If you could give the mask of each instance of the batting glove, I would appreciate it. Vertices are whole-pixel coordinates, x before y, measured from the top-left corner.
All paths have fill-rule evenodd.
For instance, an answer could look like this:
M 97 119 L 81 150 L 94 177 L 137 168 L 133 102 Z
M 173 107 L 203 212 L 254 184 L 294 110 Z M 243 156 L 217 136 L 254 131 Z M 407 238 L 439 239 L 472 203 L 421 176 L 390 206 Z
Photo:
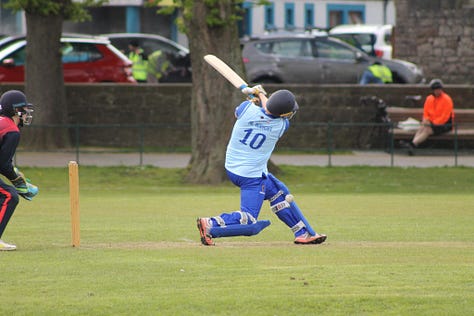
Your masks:
M 266 92 L 261 85 L 256 85 L 258 86 L 250 87 L 246 87 L 241 90 L 244 94 L 249 95 L 254 95 L 258 96 L 259 93 L 261 93 L 265 95 L 267 94 Z

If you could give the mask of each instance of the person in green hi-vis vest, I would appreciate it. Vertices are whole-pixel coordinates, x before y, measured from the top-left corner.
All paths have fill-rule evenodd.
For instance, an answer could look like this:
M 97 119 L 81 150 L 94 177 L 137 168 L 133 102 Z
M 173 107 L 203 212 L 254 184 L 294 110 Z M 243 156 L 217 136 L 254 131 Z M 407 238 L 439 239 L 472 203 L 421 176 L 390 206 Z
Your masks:
M 142 48 L 139 47 L 138 41 L 132 40 L 129 44 L 129 53 L 128 58 L 133 62 L 132 69 L 132 74 L 137 82 L 147 82 L 147 77 L 148 59 Z

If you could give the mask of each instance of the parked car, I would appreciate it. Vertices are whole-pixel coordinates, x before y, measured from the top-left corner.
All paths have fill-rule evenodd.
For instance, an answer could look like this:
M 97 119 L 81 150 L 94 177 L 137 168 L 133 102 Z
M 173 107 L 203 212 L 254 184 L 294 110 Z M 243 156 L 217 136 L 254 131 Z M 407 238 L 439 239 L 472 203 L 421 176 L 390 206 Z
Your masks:
M 158 50 L 162 51 L 165 55 L 172 67 L 171 71 L 159 81 L 161 82 L 191 82 L 191 67 L 189 50 L 185 47 L 176 42 L 159 35 L 154 34 L 136 33 L 111 33 L 99 35 L 109 39 L 114 46 L 121 50 L 124 54 L 128 55 L 129 51 L 128 45 L 132 40 L 137 42 L 140 48 L 144 49 L 144 54 L 147 56 Z
M 393 25 L 369 25 L 353 24 L 351 25 L 339 25 L 329 30 L 329 35 L 340 39 L 364 51 L 369 55 L 386 59 L 392 59 L 392 33 Z
M 61 37 L 62 51 L 62 58 L 64 77 L 64 82 L 112 82 L 135 83 L 131 70 L 132 62 L 106 39 L 74 37 Z M 15 41 L 0 51 L 0 82 L 24 82 L 24 66 L 26 58 L 26 39 L 20 39 Z
M 16 42 L 18 42 L 22 40 L 26 40 L 26 35 L 22 34 L 18 34 L 14 35 L 8 35 L 3 38 L 0 39 L 0 51 L 12 44 Z M 90 38 L 94 38 L 94 36 L 92 35 L 80 33 L 64 33 L 63 32 L 62 37 L 69 37 Z
M 248 81 L 255 83 L 299 83 L 336 84 L 340 83 L 351 84 L 359 83 L 362 74 L 367 67 L 376 61 L 380 61 L 391 69 L 393 76 L 394 83 L 421 83 L 425 81 L 422 70 L 414 64 L 400 60 L 383 60 L 373 57 L 342 41 L 328 36 L 317 36 L 310 34 L 270 34 L 260 37 L 256 37 L 243 41 L 243 57 Z

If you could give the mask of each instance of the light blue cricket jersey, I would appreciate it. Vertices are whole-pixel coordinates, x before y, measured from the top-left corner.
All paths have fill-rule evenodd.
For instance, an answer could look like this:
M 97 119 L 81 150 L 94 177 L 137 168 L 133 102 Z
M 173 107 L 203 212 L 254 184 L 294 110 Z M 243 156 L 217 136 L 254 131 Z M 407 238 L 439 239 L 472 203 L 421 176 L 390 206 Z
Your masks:
M 240 176 L 252 178 L 261 177 L 263 173 L 268 174 L 267 164 L 278 140 L 289 127 L 289 123 L 288 119 L 273 116 L 265 114 L 263 109 L 249 101 L 245 101 L 237 107 L 235 112 L 237 119 L 234 125 L 229 143 L 228 144 L 226 154 L 225 168 L 229 171 Z

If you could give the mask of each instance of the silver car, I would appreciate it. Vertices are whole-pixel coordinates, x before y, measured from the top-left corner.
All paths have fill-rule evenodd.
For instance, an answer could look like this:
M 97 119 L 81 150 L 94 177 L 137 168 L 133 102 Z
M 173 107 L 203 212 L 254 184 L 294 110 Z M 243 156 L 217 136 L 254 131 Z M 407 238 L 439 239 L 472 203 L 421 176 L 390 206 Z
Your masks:
M 242 42 L 243 48 L 243 57 L 248 81 L 252 83 L 302 83 L 325 84 L 357 84 L 366 68 L 374 62 L 379 61 L 391 69 L 394 83 L 406 83 L 413 84 L 425 82 L 422 70 L 414 64 L 406 61 L 398 60 L 384 60 L 372 57 L 352 46 L 332 37 L 307 34 L 291 34 L 272 34 L 251 38 Z

